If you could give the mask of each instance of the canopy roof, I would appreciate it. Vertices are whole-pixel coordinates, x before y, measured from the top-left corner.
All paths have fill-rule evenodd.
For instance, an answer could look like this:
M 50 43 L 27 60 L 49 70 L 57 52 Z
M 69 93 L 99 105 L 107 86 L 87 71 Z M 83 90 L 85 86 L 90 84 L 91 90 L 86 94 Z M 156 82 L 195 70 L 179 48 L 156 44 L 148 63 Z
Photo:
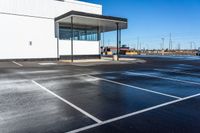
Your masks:
M 62 24 L 71 24 L 71 17 L 73 17 L 73 25 L 78 26 L 96 27 L 98 27 L 101 33 L 102 32 L 106 32 L 113 31 L 117 30 L 117 23 L 119 27 L 119 29 L 127 29 L 128 25 L 128 20 L 126 18 L 122 18 L 118 17 L 108 16 L 93 14 L 82 12 L 75 11 L 71 11 L 67 13 L 60 16 L 56 18 L 55 19 L 56 22 Z

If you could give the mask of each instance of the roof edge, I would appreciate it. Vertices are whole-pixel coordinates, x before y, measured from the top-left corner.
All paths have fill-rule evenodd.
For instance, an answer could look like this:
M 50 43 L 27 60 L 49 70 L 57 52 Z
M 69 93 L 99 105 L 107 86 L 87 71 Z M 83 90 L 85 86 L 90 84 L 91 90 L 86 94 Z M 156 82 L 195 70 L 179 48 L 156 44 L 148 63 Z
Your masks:
M 112 19 L 113 20 L 125 22 L 128 22 L 128 19 L 126 18 L 117 17 L 113 16 L 108 16 L 96 14 L 88 13 L 84 12 L 74 11 L 73 10 L 71 11 L 66 13 L 55 18 L 55 21 L 58 21 L 66 17 L 73 16 L 78 16 L 91 17 L 103 19 L 106 19 L 111 20 Z
M 87 5 L 88 6 L 92 6 L 98 8 L 102 8 L 102 5 L 100 4 L 91 3 L 83 1 L 75 0 L 68 0 L 60 1 L 58 0 L 58 2 L 68 2 L 78 4 Z

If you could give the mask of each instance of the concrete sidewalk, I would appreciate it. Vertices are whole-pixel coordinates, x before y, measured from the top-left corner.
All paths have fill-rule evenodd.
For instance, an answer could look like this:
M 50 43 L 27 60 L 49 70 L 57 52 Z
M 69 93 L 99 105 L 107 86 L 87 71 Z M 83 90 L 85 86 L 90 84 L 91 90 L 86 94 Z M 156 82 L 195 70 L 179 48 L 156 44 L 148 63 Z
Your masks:
M 85 63 L 90 62 L 88 63 L 97 62 L 113 62 L 128 61 L 136 61 L 139 59 L 131 58 L 119 58 L 119 61 L 114 61 L 113 58 L 109 57 L 103 57 L 100 59 L 90 59 L 78 60 L 74 60 L 74 63 Z M 66 62 L 70 63 L 72 61 L 70 60 L 60 60 L 60 62 Z

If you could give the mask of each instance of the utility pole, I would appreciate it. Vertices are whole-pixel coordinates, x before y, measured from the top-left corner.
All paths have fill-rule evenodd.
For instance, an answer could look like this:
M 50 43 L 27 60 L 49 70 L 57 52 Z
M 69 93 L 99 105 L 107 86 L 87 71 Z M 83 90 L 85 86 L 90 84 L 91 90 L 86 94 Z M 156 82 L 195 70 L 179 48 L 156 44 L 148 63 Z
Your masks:
M 104 32 L 103 33 L 103 47 L 105 47 L 105 43 Z
M 192 51 L 193 47 L 193 42 L 190 42 L 190 48 Z
M 146 44 L 147 50 L 149 50 L 149 46 L 150 45 Z
M 181 45 L 182 44 L 178 43 L 178 50 L 182 49 L 181 48 Z
M 162 42 L 161 46 L 161 50 L 165 50 L 164 49 L 165 38 L 161 38 Z
M 190 41 L 190 49 L 192 50 L 196 50 L 197 48 L 196 49 L 196 44 L 193 40 L 191 43 Z
M 162 50 L 162 45 L 164 44 L 160 43 L 160 50 Z
M 139 42 L 140 44 L 140 39 L 141 38 L 137 37 L 137 50 L 139 50 L 139 44 L 140 46 Z
M 169 43 L 169 50 L 173 49 L 172 48 L 172 36 L 170 32 Z
M 193 42 L 194 46 L 195 51 L 196 49 L 196 44 L 197 43 Z
M 134 49 L 137 50 L 137 49 L 136 45 L 138 44 L 134 43 Z

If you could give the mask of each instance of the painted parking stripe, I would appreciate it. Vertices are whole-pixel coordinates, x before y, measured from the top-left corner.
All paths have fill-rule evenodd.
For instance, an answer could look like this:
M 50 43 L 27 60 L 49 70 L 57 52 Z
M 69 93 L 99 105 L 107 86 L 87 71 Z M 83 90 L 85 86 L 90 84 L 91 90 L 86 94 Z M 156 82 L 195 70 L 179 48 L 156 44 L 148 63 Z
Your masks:
M 180 82 L 185 83 L 192 84 L 195 85 L 193 84 L 197 85 L 200 85 L 200 83 L 188 81 L 175 79 L 173 78 L 162 77 L 150 74 L 146 74 L 134 72 L 129 71 L 129 73 L 135 74 L 136 75 L 140 75 L 150 77 L 158 78 L 168 80 Z
M 50 80 L 64 78 L 77 77 L 91 75 L 105 74 L 113 73 L 117 73 L 115 72 L 102 72 L 104 73 L 98 72 L 92 72 L 90 73 L 76 74 L 69 75 L 57 76 L 49 77 L 45 78 L 47 77 L 43 78 L 36 78 L 33 80 Z
M 53 65 L 57 65 L 57 63 L 37 63 L 42 66 Z
M 194 76 L 200 76 L 200 74 L 195 74 L 186 72 L 176 71 L 178 70 L 173 70 L 159 69 L 154 69 L 154 70 L 162 72 L 171 72 L 176 73 L 189 75 Z
M 38 74 L 45 73 L 53 73 L 64 72 L 64 70 L 45 70 L 41 71 L 31 71 L 19 72 L 16 73 L 20 74 L 37 74 L 40 73 Z
M 37 81 L 31 80 L 32 82 L 33 83 L 42 89 L 46 91 L 59 99 L 72 107 L 80 112 L 93 120 L 98 123 L 102 123 L 102 121 L 97 118 L 93 116 L 87 112 L 83 110 L 77 106 L 73 104 L 65 99 L 56 94 L 45 87 L 36 82 Z
M 70 75 L 56 76 L 45 77 L 37 78 L 39 77 L 35 78 L 30 78 L 33 80 L 41 80 L 39 81 L 51 80 L 55 79 L 66 78 L 77 77 L 89 75 L 91 74 L 92 75 L 101 74 L 114 73 L 116 72 L 106 72 L 102 73 L 98 72 L 91 72 L 93 73 L 74 74 Z M 30 81 L 30 79 L 24 79 L 20 80 L 16 80 L 10 81 L 11 80 L 7 81 L 9 80 L 1 81 L 0 80 L 0 84 L 13 83 L 18 83 L 23 82 Z M 27 72 L 22 73 L 24 72 L 20 73 L 20 72 L 17 74 L 24 74 Z M 31 74 L 35 72 L 33 71 L 34 72 L 29 72 L 27 73 L 31 73 Z M 15 74 L 10 74 L 13 75 L 17 75 Z M 6 73 L 5 75 L 7 75 Z
M 169 97 L 177 99 L 181 99 L 181 97 L 171 95 L 159 92 L 150 90 L 143 88 L 135 86 L 122 83 L 111 80 L 106 79 L 93 76 L 89 75 L 88 76 L 99 79 L 105 81 L 116 84 L 128 87 L 140 90 L 148 92 L 157 94 Z
M 147 112 L 153 110 L 164 107 L 170 105 L 177 103 L 193 98 L 200 96 L 200 93 L 197 94 L 183 98 L 182 98 L 168 102 L 161 104 L 151 107 L 138 111 L 128 114 L 118 117 L 104 121 L 101 123 L 99 123 L 91 125 L 81 128 L 71 131 L 65 133 L 76 133 L 90 129 L 101 126 L 102 125 L 108 124 L 113 122 L 127 118 L 133 116 Z
M 21 67 L 23 66 L 23 65 L 14 61 L 12 61 L 13 63 Z
M 0 80 L 0 85 L 7 84 L 20 83 L 26 82 L 31 80 L 26 79 L 22 79 L 20 80 Z

